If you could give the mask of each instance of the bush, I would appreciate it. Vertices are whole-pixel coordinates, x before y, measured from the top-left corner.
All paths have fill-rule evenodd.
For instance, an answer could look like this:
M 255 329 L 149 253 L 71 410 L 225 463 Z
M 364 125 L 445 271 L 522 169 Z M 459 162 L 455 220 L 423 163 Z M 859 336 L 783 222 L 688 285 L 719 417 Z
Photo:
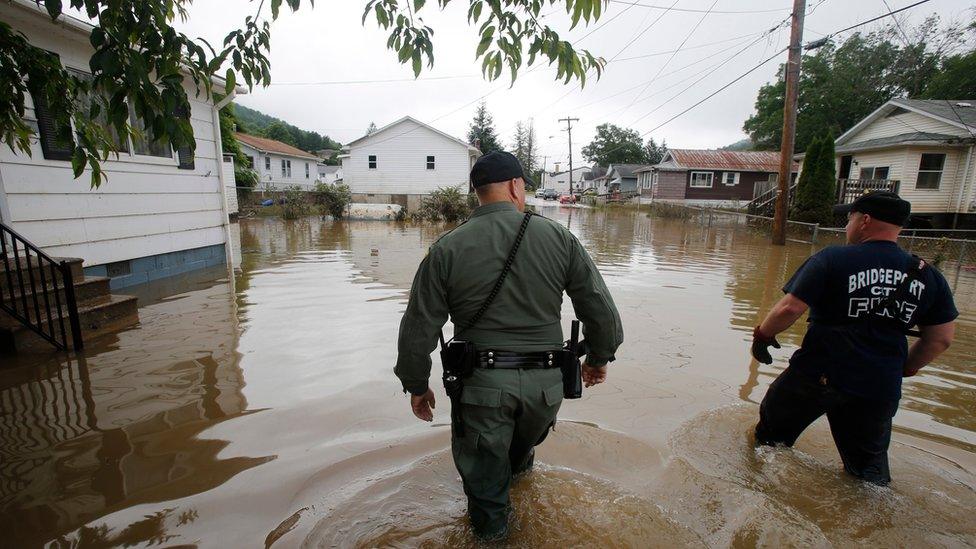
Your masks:
M 833 138 L 829 134 L 821 139 L 815 139 L 808 148 L 803 161 L 803 169 L 797 185 L 796 199 L 791 212 L 790 218 L 796 221 L 828 225 L 833 223 L 833 214 L 832 210 L 835 200 L 835 182 L 836 176 Z
M 699 212 L 683 205 L 664 202 L 652 202 L 649 206 L 650 210 L 647 217 L 658 217 L 668 219 L 689 219 L 699 214 Z
M 256 187 L 260 180 L 258 173 L 254 170 L 240 165 L 235 165 L 235 183 L 238 200 L 240 204 L 246 203 L 250 197 L 253 189 Z
M 282 217 L 287 220 L 293 220 L 309 214 L 311 210 L 311 206 L 308 200 L 308 193 L 299 186 L 289 186 L 284 189 L 284 203 L 282 206 Z
M 335 219 L 340 219 L 344 216 L 346 208 L 351 202 L 351 193 L 350 188 L 346 185 L 341 183 L 329 184 L 321 182 L 315 184 L 313 194 L 316 204 L 322 208 L 323 213 L 327 213 Z
M 412 215 L 417 220 L 457 222 L 468 217 L 473 209 L 471 199 L 473 195 L 462 193 L 459 187 L 449 187 L 438 189 L 422 200 L 421 205 L 417 212 Z M 473 202 L 477 203 L 476 196 Z

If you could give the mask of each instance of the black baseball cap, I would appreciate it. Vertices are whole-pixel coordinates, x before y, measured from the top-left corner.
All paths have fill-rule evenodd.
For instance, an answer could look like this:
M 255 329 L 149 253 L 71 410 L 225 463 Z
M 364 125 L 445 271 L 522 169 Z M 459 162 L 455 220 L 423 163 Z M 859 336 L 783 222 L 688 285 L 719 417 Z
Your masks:
M 524 174 L 523 169 L 518 159 L 510 153 L 502 151 L 492 151 L 480 157 L 475 163 L 470 172 L 470 182 L 476 188 L 483 185 L 507 181 L 516 178 L 521 178 L 531 184 L 530 179 Z
M 905 226 L 911 215 L 911 203 L 899 197 L 896 193 L 888 191 L 876 191 L 862 195 L 850 204 L 835 205 L 833 209 L 835 214 L 846 215 L 852 212 L 860 212 L 869 215 L 878 220 L 900 226 Z

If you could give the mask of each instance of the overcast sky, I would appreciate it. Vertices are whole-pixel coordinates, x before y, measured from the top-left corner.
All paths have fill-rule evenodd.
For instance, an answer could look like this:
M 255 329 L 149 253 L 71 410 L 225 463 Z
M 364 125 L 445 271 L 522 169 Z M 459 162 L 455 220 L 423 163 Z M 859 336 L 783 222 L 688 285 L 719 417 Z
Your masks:
M 271 59 L 273 85 L 240 97 L 237 102 L 345 143 L 362 135 L 372 121 L 380 127 L 408 114 L 464 140 L 479 97 L 484 97 L 503 142 L 510 143 L 516 121 L 533 119 L 541 149 L 551 170 L 555 161 L 565 164 L 568 154 L 567 133 L 558 118 L 577 117 L 573 132 L 574 163 L 583 161 L 579 150 L 592 139 L 597 125 L 608 122 L 648 132 L 788 45 L 789 27 L 761 36 L 789 16 L 790 0 L 677 0 L 673 7 L 688 11 L 668 11 L 628 3 L 670 6 L 675 0 L 612 0 L 599 22 L 569 32 L 567 15 L 557 6 L 543 8 L 546 22 L 579 47 L 611 60 L 602 79 L 589 79 L 584 89 L 554 81 L 555 71 L 544 64 L 522 70 L 513 88 L 506 78 L 492 83 L 483 80 L 474 56 L 478 28 L 466 25 L 467 2 L 454 0 L 444 12 L 431 0 L 420 14 L 434 30 L 435 66 L 413 81 L 411 68 L 401 65 L 385 46 L 388 35 L 370 18 L 362 25 L 363 0 L 317 0 L 313 9 L 303 0 L 303 8 L 295 14 L 282 7 L 282 15 L 272 24 Z M 743 139 L 742 122 L 751 114 L 758 87 L 773 78 L 785 53 L 693 110 L 645 136 L 682 148 L 715 148 Z M 804 42 L 888 12 L 883 0 L 810 0 Z M 219 42 L 228 31 L 241 25 L 245 16 L 256 13 L 257 0 L 199 0 L 192 5 L 190 21 L 179 26 L 185 32 Z M 932 0 L 900 16 L 903 25 L 913 25 L 933 12 L 947 19 L 971 19 L 973 0 Z M 886 0 L 894 11 L 916 0 Z M 347 83 L 359 80 L 397 80 L 383 83 Z M 676 49 L 687 38 L 681 52 L 649 55 Z M 705 13 L 714 2 L 714 12 Z

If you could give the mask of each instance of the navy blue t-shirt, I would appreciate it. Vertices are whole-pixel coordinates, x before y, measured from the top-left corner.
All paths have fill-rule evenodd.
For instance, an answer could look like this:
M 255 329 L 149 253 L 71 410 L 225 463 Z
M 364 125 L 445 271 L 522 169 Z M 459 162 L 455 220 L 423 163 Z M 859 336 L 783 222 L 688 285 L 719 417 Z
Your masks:
M 827 247 L 809 258 L 782 289 L 810 305 L 809 326 L 801 347 L 790 359 L 790 364 L 812 375 L 827 377 L 831 385 L 862 397 L 887 400 L 900 398 L 903 368 L 907 358 L 908 347 L 905 331 L 915 325 L 929 326 L 950 322 L 958 316 L 950 288 L 941 273 L 929 264 L 923 269 L 919 280 L 911 282 L 907 298 L 895 302 L 899 312 L 897 322 L 883 312 L 870 312 L 888 293 L 897 291 L 911 264 L 911 256 L 891 241 L 871 241 L 856 245 Z M 873 321 L 865 320 L 870 313 L 879 317 Z

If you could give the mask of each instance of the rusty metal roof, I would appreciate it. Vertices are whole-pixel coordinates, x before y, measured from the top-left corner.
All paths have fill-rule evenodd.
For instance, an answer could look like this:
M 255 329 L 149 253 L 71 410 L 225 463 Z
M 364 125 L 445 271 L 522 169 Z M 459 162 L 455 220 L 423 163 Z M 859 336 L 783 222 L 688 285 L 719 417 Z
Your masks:
M 239 142 L 243 143 L 262 152 L 276 153 L 289 156 L 305 158 L 312 160 L 321 160 L 312 154 L 282 142 L 268 138 L 254 136 L 237 132 L 235 135 Z
M 775 173 L 779 171 L 780 153 L 776 151 L 737 151 L 715 150 L 669 149 L 668 153 L 678 167 L 689 169 L 699 169 Z M 794 162 L 794 170 L 798 169 L 798 164 Z

